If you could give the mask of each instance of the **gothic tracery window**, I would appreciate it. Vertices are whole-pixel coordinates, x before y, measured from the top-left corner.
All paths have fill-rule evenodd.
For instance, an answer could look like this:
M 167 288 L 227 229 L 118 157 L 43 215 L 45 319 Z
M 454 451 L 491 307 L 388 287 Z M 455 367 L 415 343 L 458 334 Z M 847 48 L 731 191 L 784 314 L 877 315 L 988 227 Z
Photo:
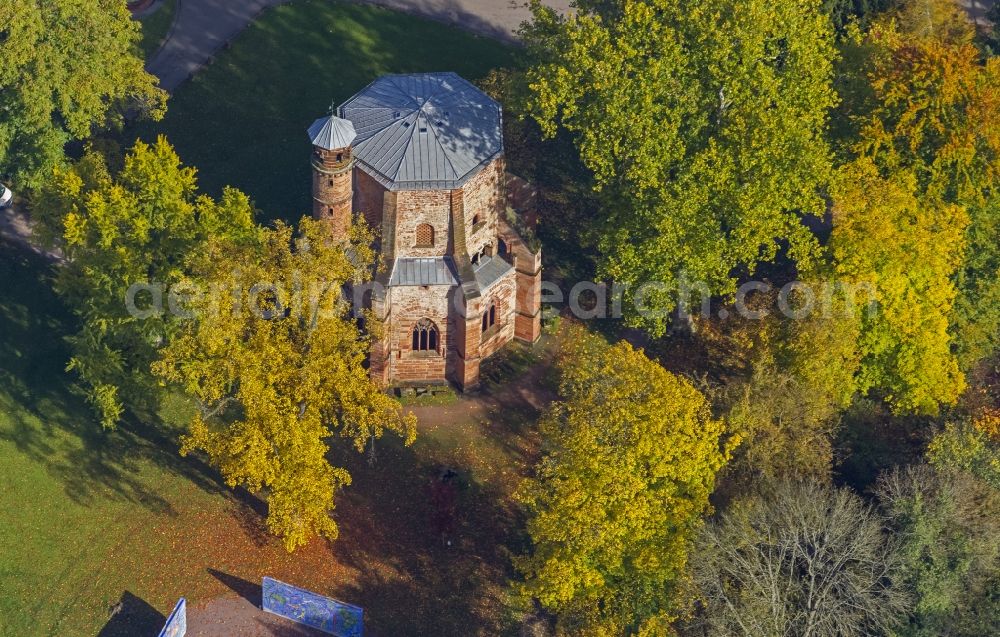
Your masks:
M 438 351 L 439 336 L 437 328 L 431 320 L 427 319 L 422 319 L 416 323 L 413 329 L 412 336 L 412 351 Z

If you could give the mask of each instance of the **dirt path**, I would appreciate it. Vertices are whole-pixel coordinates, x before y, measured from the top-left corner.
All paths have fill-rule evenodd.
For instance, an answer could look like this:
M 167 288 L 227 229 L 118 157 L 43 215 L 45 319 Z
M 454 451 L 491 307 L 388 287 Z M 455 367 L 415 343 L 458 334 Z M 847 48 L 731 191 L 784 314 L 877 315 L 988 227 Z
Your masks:
M 531 355 L 534 361 L 519 370 L 507 367 L 508 379 L 446 405 L 408 407 L 419 418 L 420 437 L 434 449 L 443 439 L 458 443 L 459 448 L 413 459 L 410 449 L 393 451 L 383 446 L 377 466 L 367 466 L 367 460 L 352 453 L 345 454 L 357 483 L 343 495 L 339 508 L 340 539 L 331 547 L 330 562 L 334 576 L 328 582 L 314 581 L 312 590 L 366 607 L 366 635 L 427 634 L 428 624 L 435 625 L 441 635 L 461 634 L 453 617 L 428 617 L 453 578 L 463 579 L 479 596 L 490 590 L 488 582 L 503 582 L 509 558 L 506 553 L 506 506 L 496 481 L 485 480 L 490 491 L 479 494 L 465 492 L 453 548 L 443 549 L 425 527 L 429 508 L 425 491 L 427 476 L 441 460 L 469 475 L 484 469 L 484 464 L 466 464 L 464 452 L 472 448 L 504 465 L 493 471 L 507 471 L 515 482 L 520 472 L 511 462 L 521 454 L 522 435 L 510 430 L 519 423 L 535 422 L 539 413 L 556 398 L 549 377 L 559 337 L 547 337 Z M 193 603 L 188 608 L 188 636 L 197 637 L 309 637 L 319 633 L 260 611 L 261 595 L 259 580 L 217 572 L 212 574 L 231 590 L 226 595 Z M 483 617 L 468 617 L 469 626 L 483 627 Z M 301 573 L 286 581 L 309 587 Z M 475 614 L 482 611 L 474 606 L 455 612 Z
M 456 426 L 486 419 L 499 410 L 514 410 L 531 413 L 539 413 L 555 399 L 555 395 L 541 379 L 550 371 L 550 361 L 543 360 L 530 368 L 518 378 L 495 389 L 487 389 L 474 396 L 462 396 L 455 403 L 439 406 L 411 406 L 406 409 L 415 414 L 422 425 L 430 423 L 447 426 L 452 425 Z
M 188 610 L 188 637 L 318 637 L 325 634 L 290 621 L 264 612 L 259 609 L 260 600 L 252 601 L 243 597 L 221 597 L 202 605 L 193 607 Z

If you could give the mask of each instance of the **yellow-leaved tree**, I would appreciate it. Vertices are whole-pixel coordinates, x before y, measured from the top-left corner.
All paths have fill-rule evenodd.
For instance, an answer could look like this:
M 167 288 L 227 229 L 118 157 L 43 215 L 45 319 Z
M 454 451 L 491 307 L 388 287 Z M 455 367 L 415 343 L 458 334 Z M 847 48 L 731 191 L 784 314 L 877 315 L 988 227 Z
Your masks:
M 844 107 L 856 130 L 841 148 L 847 156 L 870 157 L 885 178 L 901 171 L 914 174 L 918 198 L 942 202 L 964 206 L 970 219 L 965 231 L 967 250 L 962 264 L 953 274 L 958 291 L 952 323 L 960 364 L 968 370 L 1000 349 L 1000 169 L 1000 57 L 985 57 L 971 41 L 974 30 L 963 10 L 947 0 L 910 0 L 903 4 L 898 25 L 890 21 L 877 22 L 866 35 L 855 29 L 847 41 L 850 62 L 845 69 L 842 94 Z
M 365 279 L 374 263 L 370 234 L 362 225 L 353 228 L 350 243 L 335 242 L 327 224 L 303 218 L 297 232 L 280 222 L 274 229 L 261 229 L 259 240 L 253 246 L 235 246 L 225 239 L 212 240 L 192 264 L 191 293 L 187 306 L 194 317 L 163 350 L 154 370 L 166 381 L 178 384 L 201 405 L 183 440 L 183 453 L 203 450 L 231 486 L 242 485 L 267 495 L 269 529 L 282 538 L 288 551 L 302 545 L 315 535 L 336 539 L 339 529 L 331 517 L 337 490 L 351 482 L 345 469 L 332 466 L 327 457 L 332 438 L 344 438 L 361 451 L 387 430 L 397 433 L 410 445 L 415 436 L 415 417 L 402 415 L 400 405 L 371 380 L 363 365 L 371 342 L 341 301 L 342 286 Z
M 861 362 L 858 383 L 860 391 L 874 390 L 884 396 L 896 412 L 935 413 L 942 404 L 954 404 L 966 385 L 953 351 L 950 324 L 956 293 L 953 277 L 962 260 L 968 216 L 963 207 L 917 196 L 916 177 L 901 168 L 888 178 L 882 177 L 872 160 L 861 158 L 842 168 L 832 187 L 834 227 L 829 243 L 835 277 L 842 282 L 860 287 L 871 285 L 876 307 L 857 306 L 862 322 L 859 343 Z
M 529 511 L 528 531 L 535 547 L 532 554 L 517 563 L 525 578 L 521 592 L 558 616 L 561 628 L 574 634 L 605 635 L 644 631 L 651 635 L 677 615 L 687 601 L 683 591 L 689 543 L 707 509 L 716 474 L 729 456 L 722 442 L 724 423 L 712 418 L 705 397 L 686 380 L 670 373 L 625 342 L 612 346 L 581 329 L 570 334 L 561 365 L 561 401 L 554 404 L 540 422 L 546 453 L 536 468 L 536 476 L 526 481 L 518 495 Z

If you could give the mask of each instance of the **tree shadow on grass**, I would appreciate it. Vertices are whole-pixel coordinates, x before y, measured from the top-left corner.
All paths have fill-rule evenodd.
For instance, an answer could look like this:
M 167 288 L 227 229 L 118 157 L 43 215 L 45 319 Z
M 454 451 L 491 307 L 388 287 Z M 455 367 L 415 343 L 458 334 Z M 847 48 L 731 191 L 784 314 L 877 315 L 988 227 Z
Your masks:
M 518 401 L 516 388 L 500 385 L 476 399 L 500 407 L 486 422 L 455 425 L 477 428 L 471 442 L 445 448 L 437 438 L 420 437 L 413 447 L 405 447 L 391 436 L 379 441 L 375 464 L 348 448 L 335 447 L 330 459 L 350 472 L 354 482 L 340 497 L 336 517 L 342 533 L 332 547 L 339 561 L 358 573 L 352 583 L 329 592 L 334 597 L 366 608 L 366 635 L 499 635 L 511 630 L 503 598 L 508 580 L 515 576 L 510 558 L 526 550 L 523 513 L 510 497 L 509 484 L 500 484 L 499 468 L 511 469 L 534 453 L 526 428 L 538 418 L 538 408 Z M 453 519 L 443 524 L 435 488 L 442 479 L 455 480 Z M 487 460 L 468 455 L 488 454 Z
M 133 416 L 112 432 L 103 429 L 82 397 L 72 389 L 72 376 L 64 369 L 70 355 L 64 338 L 77 329 L 76 321 L 51 288 L 52 266 L 39 256 L 6 244 L 0 244 L 0 409 L 0 439 L 12 443 L 19 452 L 41 466 L 63 484 L 69 499 L 86 507 L 101 499 L 126 501 L 157 512 L 173 515 L 175 510 L 154 485 L 143 479 L 142 473 L 149 465 L 186 478 L 208 492 L 228 492 L 215 472 L 197 458 L 180 458 L 175 433 L 155 416 L 141 422 Z
M 111 610 L 112 616 L 108 622 L 97 635 L 97 637 L 134 637 L 138 635 L 156 635 L 162 629 L 167 618 L 144 600 L 126 590 L 120 600 Z
M 510 47 L 426 20 L 372 6 L 333 3 L 322 0 L 302 0 L 270 10 L 252 27 L 243 32 L 215 62 L 174 93 L 169 111 L 163 122 L 138 124 L 124 132 L 121 142 L 129 147 L 138 136 L 148 140 L 165 133 L 187 164 L 199 167 L 199 183 L 206 194 L 218 195 L 227 184 L 250 193 L 266 218 L 294 221 L 311 210 L 309 160 L 311 149 L 305 130 L 314 121 L 383 74 L 452 70 L 473 81 L 487 74 L 492 67 L 513 62 Z M 452 10 L 442 4 L 444 13 Z

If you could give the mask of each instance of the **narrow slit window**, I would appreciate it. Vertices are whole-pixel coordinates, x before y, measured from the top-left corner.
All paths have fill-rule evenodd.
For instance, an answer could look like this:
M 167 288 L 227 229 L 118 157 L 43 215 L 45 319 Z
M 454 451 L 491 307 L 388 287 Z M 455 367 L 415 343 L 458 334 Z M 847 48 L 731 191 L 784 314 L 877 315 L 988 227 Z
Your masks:
M 484 312 L 482 319 L 482 330 L 484 333 L 496 324 L 496 304 L 495 302 L 490 305 L 488 310 Z

